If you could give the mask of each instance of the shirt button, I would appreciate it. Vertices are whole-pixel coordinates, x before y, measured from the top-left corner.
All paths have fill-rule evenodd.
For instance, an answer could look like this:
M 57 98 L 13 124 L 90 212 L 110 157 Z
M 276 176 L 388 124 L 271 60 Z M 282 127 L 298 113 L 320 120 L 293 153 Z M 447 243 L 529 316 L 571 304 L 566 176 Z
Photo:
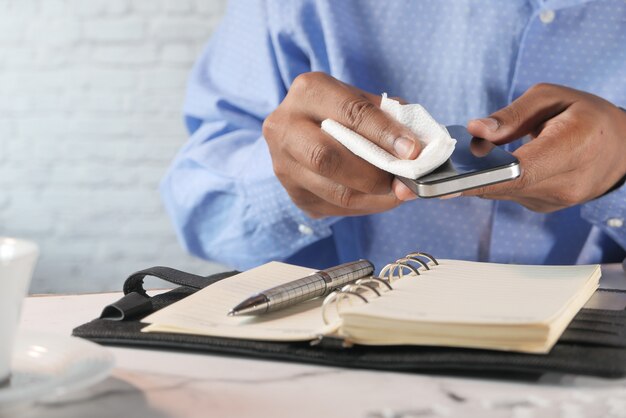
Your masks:
M 609 218 L 606 222 L 607 226 L 608 226 L 612 228 L 621 228 L 624 224 L 624 219 L 620 218 Z
M 552 10 L 543 10 L 540 14 L 539 16 L 541 21 L 545 24 L 549 24 L 550 23 L 554 20 L 555 16 L 555 12 Z
M 310 226 L 303 224 L 299 224 L 298 227 L 299 232 L 304 235 L 312 235 L 314 231 L 313 230 Z

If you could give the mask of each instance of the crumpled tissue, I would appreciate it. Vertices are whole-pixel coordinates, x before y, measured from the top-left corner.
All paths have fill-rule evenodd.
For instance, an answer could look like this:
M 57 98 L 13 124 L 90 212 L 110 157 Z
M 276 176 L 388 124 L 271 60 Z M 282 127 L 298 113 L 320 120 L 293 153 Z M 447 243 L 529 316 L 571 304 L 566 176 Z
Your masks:
M 389 153 L 364 137 L 332 119 L 327 119 L 322 122 L 321 128 L 355 154 L 377 167 L 395 175 L 415 179 L 429 173 L 444 163 L 450 156 L 455 148 L 456 140 L 452 138 L 445 127 L 441 125 L 419 104 L 411 104 L 403 105 L 383 94 L 380 108 L 395 119 L 409 128 L 419 139 L 422 143 L 422 150 L 415 160 L 406 160 L 400 159 Z

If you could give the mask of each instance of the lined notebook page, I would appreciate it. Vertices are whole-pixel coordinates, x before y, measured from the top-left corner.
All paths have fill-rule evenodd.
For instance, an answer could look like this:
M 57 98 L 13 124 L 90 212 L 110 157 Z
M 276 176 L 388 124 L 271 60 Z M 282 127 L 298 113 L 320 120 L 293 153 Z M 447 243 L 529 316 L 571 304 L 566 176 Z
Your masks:
M 393 282 L 394 290 L 386 293 L 381 298 L 372 298 L 369 304 L 347 308 L 343 312 L 343 320 L 352 315 L 374 317 L 382 319 L 428 322 L 502 324 L 544 324 L 550 322 L 569 306 L 586 286 L 597 288 L 600 272 L 599 265 L 579 266 L 544 266 L 512 265 L 451 260 L 439 260 L 440 264 L 418 276 L 404 277 Z
M 250 339 L 293 341 L 314 339 L 319 333 L 328 331 L 321 317 L 320 307 L 322 300 L 318 298 L 299 305 L 275 312 L 258 316 L 227 317 L 228 311 L 249 296 L 280 284 L 301 278 L 315 271 L 313 269 L 276 262 L 272 262 L 216 283 L 200 291 L 149 316 L 142 321 L 152 324 L 141 330 L 145 332 L 158 331 L 189 333 L 203 335 Z

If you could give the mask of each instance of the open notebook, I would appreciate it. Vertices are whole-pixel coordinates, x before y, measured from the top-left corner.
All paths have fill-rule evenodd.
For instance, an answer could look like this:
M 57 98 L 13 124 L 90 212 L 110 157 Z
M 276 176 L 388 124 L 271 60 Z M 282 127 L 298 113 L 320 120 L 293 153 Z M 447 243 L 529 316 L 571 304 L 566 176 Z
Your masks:
M 600 276 L 600 265 L 568 266 L 536 266 L 496 264 L 443 259 L 429 270 L 421 270 L 419 276 L 410 274 L 392 282 L 393 290 L 381 291 L 381 296 L 367 295 L 368 303 L 346 300 L 337 307 L 330 307 L 329 325 L 322 318 L 322 299 L 316 299 L 279 311 L 254 317 L 227 317 L 228 310 L 250 295 L 312 273 L 312 269 L 276 262 L 272 262 L 218 282 L 145 318 L 142 322 L 150 323 L 142 332 L 171 332 L 257 340 L 288 341 L 314 340 L 320 336 L 340 336 L 356 344 L 375 345 L 428 345 L 466 347 L 539 353 L 548 352 L 572 319 L 597 288 Z

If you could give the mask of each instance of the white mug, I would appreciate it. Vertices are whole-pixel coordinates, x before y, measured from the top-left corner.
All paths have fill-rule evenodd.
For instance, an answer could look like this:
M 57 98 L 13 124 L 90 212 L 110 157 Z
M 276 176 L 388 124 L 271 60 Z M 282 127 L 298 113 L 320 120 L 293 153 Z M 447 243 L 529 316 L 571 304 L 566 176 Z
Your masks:
M 10 368 L 14 339 L 18 325 L 22 301 L 28 290 L 33 270 L 39 253 L 37 245 L 30 241 L 5 237 L 0 237 L 0 384 L 6 382 L 10 375 Z

